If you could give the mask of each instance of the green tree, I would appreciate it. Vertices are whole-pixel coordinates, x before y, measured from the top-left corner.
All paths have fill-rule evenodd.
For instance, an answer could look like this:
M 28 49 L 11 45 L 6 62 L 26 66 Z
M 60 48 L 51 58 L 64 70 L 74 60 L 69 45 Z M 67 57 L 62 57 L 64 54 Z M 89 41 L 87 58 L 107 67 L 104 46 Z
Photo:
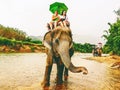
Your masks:
M 114 11 L 116 15 L 120 16 L 120 7 L 116 12 L 114 9 Z
M 83 44 L 79 43 L 74 43 L 76 42 L 73 43 L 74 49 L 74 50 L 79 52 L 86 53 L 91 53 L 93 48 L 91 47 L 94 45 L 87 43 Z
M 103 51 L 106 53 L 110 53 L 111 52 L 113 54 L 120 55 L 120 20 L 119 18 L 117 18 L 116 22 L 112 24 L 110 23 L 107 24 L 110 26 L 109 30 L 104 31 L 107 33 L 102 36 L 107 40 L 105 46 L 104 44 Z
M 26 33 L 21 30 L 20 30 L 16 28 L 6 27 L 2 25 L 0 25 L 0 36 L 3 37 L 10 39 L 22 40 L 22 41 L 26 39 Z

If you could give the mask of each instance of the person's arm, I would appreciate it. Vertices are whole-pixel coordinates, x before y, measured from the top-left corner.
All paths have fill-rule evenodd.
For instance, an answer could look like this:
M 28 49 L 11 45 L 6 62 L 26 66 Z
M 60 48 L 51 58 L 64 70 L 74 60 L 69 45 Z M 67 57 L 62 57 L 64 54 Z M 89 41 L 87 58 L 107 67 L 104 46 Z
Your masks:
M 54 14 L 53 16 L 52 14 L 52 20 L 56 19 L 55 18 Z
M 58 18 L 58 16 L 54 16 L 53 14 L 52 19 L 53 21 Z
M 58 16 L 54 16 L 53 14 L 52 18 L 53 22 L 56 18 L 58 22 L 59 20 L 60 22 L 60 17 Z
M 60 16 L 58 16 L 58 23 L 60 20 Z

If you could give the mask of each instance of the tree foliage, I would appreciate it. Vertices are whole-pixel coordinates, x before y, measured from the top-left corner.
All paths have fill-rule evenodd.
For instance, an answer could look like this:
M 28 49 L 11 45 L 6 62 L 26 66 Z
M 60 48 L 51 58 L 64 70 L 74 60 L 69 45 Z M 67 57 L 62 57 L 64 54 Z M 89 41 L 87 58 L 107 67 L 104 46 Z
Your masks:
M 0 25 L 0 45 L 4 45 L 13 47 L 17 45 L 21 45 L 20 46 L 23 44 L 30 44 L 28 45 L 33 44 L 41 44 L 43 43 L 39 40 L 33 40 L 29 37 L 28 37 L 26 33 L 21 30 L 20 30 L 16 28 L 6 27 L 2 25 Z
M 110 53 L 118 55 L 120 55 L 120 19 L 117 19 L 115 23 L 111 24 L 112 23 L 108 23 L 109 27 L 110 26 L 109 30 L 106 30 L 106 34 L 103 35 L 103 37 L 107 40 L 105 46 L 104 44 L 103 51 L 106 53 Z
M 26 33 L 21 30 L 19 30 L 16 28 L 6 27 L 2 25 L 0 25 L 0 46 L 4 46 L 2 45 L 8 46 L 12 48 L 17 48 L 19 46 L 20 47 L 24 45 L 28 45 L 37 44 L 41 45 L 43 43 L 39 40 L 33 40 L 29 37 L 26 36 Z M 81 52 L 84 53 L 91 53 L 92 51 L 92 45 L 88 43 L 82 44 L 78 43 L 74 43 L 74 47 L 75 51 Z M 31 47 L 33 50 L 35 49 Z
M 0 25 L 0 36 L 3 37 L 10 39 L 21 40 L 25 40 L 26 38 L 26 33 L 21 30 L 19 30 L 16 28 L 6 27 L 2 25 Z
M 120 16 L 120 7 L 116 12 L 115 10 L 113 11 L 117 14 L 116 15 Z
M 74 49 L 74 50 L 79 52 L 86 53 L 91 53 L 93 48 L 91 47 L 94 45 L 87 43 L 83 44 L 79 43 L 74 43 L 76 42 L 73 43 Z

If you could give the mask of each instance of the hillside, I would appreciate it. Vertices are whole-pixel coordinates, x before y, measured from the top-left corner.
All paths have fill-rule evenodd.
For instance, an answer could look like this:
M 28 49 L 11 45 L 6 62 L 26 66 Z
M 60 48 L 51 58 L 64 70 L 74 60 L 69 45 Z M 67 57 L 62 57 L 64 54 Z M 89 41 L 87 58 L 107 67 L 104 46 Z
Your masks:
M 88 35 L 90 36 L 84 35 L 73 34 L 73 41 L 77 43 L 83 43 L 81 44 L 87 43 L 96 44 L 100 41 L 102 40 L 96 40 L 98 39 L 94 36 L 92 36 Z M 44 36 L 28 36 L 33 40 L 38 40 L 42 41 Z M 103 41 L 103 43 L 104 43 L 104 42 Z
M 43 36 L 28 36 L 33 40 L 38 40 L 42 41 L 43 40 Z

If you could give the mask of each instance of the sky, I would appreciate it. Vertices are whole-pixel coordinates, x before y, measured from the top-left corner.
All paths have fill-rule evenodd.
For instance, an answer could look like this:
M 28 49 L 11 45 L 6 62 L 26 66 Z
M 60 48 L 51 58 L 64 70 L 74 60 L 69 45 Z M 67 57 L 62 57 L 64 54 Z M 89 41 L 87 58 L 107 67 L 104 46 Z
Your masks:
M 11 27 L 17 28 L 21 30 L 26 32 L 28 36 L 32 35 L 33 36 L 44 36 L 44 34 L 48 31 L 46 27 L 46 23 L 50 22 L 51 20 L 52 13 L 49 10 L 49 5 L 57 1 L 58 2 L 62 2 L 66 4 L 68 8 L 68 13 L 67 11 L 68 18 L 70 22 L 71 26 L 70 27 L 72 31 L 73 35 L 73 40 L 80 43 L 84 43 L 86 42 L 95 44 L 99 42 L 105 43 L 104 38 L 102 38 L 100 37 L 104 34 L 104 30 L 108 30 L 109 29 L 108 22 L 113 23 L 116 21 L 116 17 L 117 17 L 113 11 L 116 10 L 118 10 L 120 7 L 120 0 L 0 0 L 0 24 Z

